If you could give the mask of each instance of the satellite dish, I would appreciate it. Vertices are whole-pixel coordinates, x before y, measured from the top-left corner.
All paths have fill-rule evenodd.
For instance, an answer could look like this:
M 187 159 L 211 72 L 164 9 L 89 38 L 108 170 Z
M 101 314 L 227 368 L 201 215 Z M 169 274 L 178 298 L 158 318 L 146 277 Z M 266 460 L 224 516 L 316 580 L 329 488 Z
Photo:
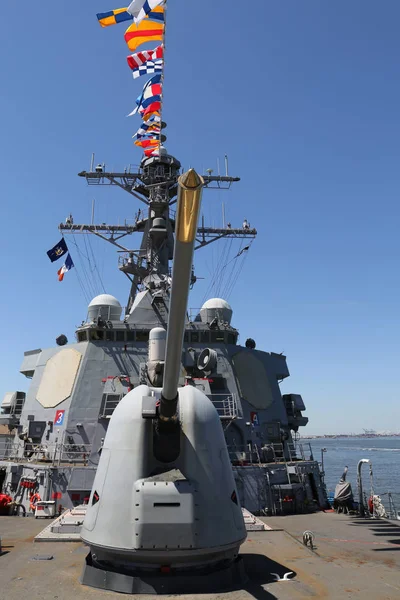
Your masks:
M 56 338 L 56 341 L 57 345 L 62 346 L 66 345 L 68 342 L 68 341 L 67 337 L 63 334 L 62 334 Z
M 201 352 L 199 357 L 197 361 L 197 368 L 202 371 L 212 372 L 217 364 L 217 354 L 215 350 L 207 348 Z

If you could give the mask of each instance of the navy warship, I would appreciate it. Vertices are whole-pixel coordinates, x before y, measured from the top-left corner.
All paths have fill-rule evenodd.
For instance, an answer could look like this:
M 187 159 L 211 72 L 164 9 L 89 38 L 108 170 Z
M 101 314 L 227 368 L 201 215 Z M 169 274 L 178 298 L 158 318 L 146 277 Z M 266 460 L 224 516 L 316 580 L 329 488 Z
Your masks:
M 75 223 L 71 215 L 59 228 L 65 241 L 69 235 L 94 235 L 117 247 L 119 270 L 129 279 L 129 294 L 125 309 L 115 297 L 104 293 L 93 298 L 72 344 L 61 334 L 53 348 L 26 351 L 19 371 L 32 381 L 28 391 L 9 391 L 0 403 L 0 599 L 91 599 L 94 593 L 77 582 L 105 589 L 133 593 L 167 593 L 167 583 L 176 583 L 173 568 L 181 568 L 184 585 L 190 583 L 196 594 L 209 582 L 212 600 L 220 598 L 215 591 L 230 589 L 229 576 L 235 565 L 243 567 L 233 593 L 224 595 L 226 599 L 271 598 L 399 598 L 399 525 L 378 514 L 374 504 L 372 514 L 324 510 L 327 504 L 323 469 L 299 438 L 299 429 L 307 425 L 304 400 L 299 394 L 281 394 L 279 383 L 290 375 L 284 355 L 257 348 L 253 338 L 241 343 L 228 299 L 210 297 L 199 310 L 186 312 L 187 298 L 179 297 L 179 289 L 196 283 L 191 250 L 177 259 L 176 248 L 188 238 L 197 249 L 229 239 L 253 240 L 257 233 L 245 220 L 240 228 L 195 226 L 190 203 L 183 203 L 181 233 L 174 209 L 181 183 L 195 190 L 194 173 L 182 175 L 180 162 L 161 147 L 158 155 L 144 158 L 139 167 L 115 172 L 99 164 L 79 174 L 89 185 L 118 186 L 146 208 L 137 212 L 134 224 Z M 202 190 L 233 184 L 238 178 L 207 173 L 201 177 Z M 343 475 L 335 500 L 348 509 L 350 494 Z M 137 564 L 152 572 L 153 584 L 149 585 L 147 571 L 140 580 L 126 570 Z M 116 19 L 123 9 L 104 14 L 104 21 Z M 188 566 L 192 569 L 189 582 L 183 572 Z M 227 560 L 230 568 L 214 570 Z M 129 242 L 141 234 L 141 243 Z M 51 517 L 50 525 L 38 517 Z M 174 258 L 174 275 L 169 267 Z
M 62 236 L 92 234 L 109 242 L 118 250 L 118 269 L 129 279 L 129 292 L 125 310 L 118 299 L 108 294 L 97 295 L 89 304 L 86 316 L 76 331 L 76 341 L 69 344 L 65 336 L 59 336 L 54 347 L 46 349 L 30 349 L 25 352 L 20 370 L 30 381 L 29 392 L 15 391 L 7 393 L 2 401 L 0 420 L 3 432 L 0 438 L 0 490 L 26 511 L 33 510 L 36 501 L 54 501 L 58 510 L 83 504 L 89 497 L 111 416 L 123 397 L 141 384 L 159 386 L 163 379 L 164 357 L 159 353 L 160 336 L 167 326 L 170 302 L 171 269 L 175 240 L 175 206 L 178 189 L 178 179 L 182 171 L 180 162 L 161 147 L 158 156 L 144 157 L 138 169 L 125 168 L 122 172 L 109 172 L 102 163 L 78 174 L 89 185 L 117 186 L 145 207 L 137 213 L 134 224 L 77 224 L 70 216 L 59 227 Z M 188 310 L 185 324 L 179 386 L 191 385 L 202 391 L 213 403 L 220 417 L 241 504 L 255 515 L 275 515 L 313 511 L 327 506 L 323 474 L 310 449 L 298 442 L 298 430 L 309 422 L 303 414 L 305 407 L 301 394 L 281 394 L 279 383 L 290 375 L 284 354 L 257 349 L 253 338 L 239 344 L 239 332 L 234 326 L 232 306 L 222 298 L 210 298 L 193 315 Z M 253 240 L 258 233 L 245 221 L 241 227 L 206 227 L 203 218 L 197 228 L 195 250 L 229 239 Z M 240 179 L 226 173 L 222 175 L 204 174 L 204 190 L 231 185 Z M 126 241 L 141 235 L 140 244 Z M 194 266 L 191 275 L 191 285 L 196 283 Z

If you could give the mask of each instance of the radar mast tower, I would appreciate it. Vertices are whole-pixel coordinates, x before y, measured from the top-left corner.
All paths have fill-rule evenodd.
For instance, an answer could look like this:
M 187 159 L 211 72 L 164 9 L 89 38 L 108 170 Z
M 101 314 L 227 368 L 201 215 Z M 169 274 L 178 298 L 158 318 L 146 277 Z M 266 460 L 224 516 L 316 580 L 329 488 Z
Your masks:
M 161 146 L 159 156 L 144 157 L 139 167 L 132 172 L 130 167 L 121 172 L 106 171 L 105 165 L 100 164 L 93 168 L 93 159 L 90 171 L 82 171 L 78 175 L 86 180 L 89 185 L 110 185 L 119 187 L 145 204 L 147 209 L 139 209 L 136 215 L 134 224 L 76 224 L 74 222 L 60 223 L 59 228 L 62 234 L 82 234 L 91 233 L 116 246 L 119 255 L 119 269 L 129 278 L 131 285 L 126 312 L 131 310 L 137 292 L 144 289 L 151 290 L 152 296 L 168 294 L 170 286 L 170 269 L 169 262 L 173 259 L 175 222 L 175 213 L 172 207 L 176 203 L 178 188 L 178 178 L 181 172 L 181 163 Z M 243 228 L 233 228 L 229 226 L 219 228 L 205 227 L 203 217 L 201 226 L 197 229 L 195 250 L 200 249 L 222 238 L 255 238 L 257 231 L 244 223 Z M 241 178 L 209 174 L 203 176 L 205 189 L 229 189 L 232 184 Z M 142 241 L 139 249 L 134 249 L 123 244 L 120 240 L 134 233 L 142 233 Z M 196 278 L 192 269 L 191 285 L 195 284 Z

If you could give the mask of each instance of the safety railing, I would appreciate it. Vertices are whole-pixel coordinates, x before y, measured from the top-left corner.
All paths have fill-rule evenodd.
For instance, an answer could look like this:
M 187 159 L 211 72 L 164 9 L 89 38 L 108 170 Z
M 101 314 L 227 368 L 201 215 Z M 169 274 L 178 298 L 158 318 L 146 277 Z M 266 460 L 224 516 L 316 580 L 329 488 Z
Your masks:
M 53 465 L 61 465 L 62 463 L 87 465 L 92 449 L 92 444 L 80 444 L 60 443 L 45 445 L 47 444 L 38 444 L 18 442 L 2 444 L 0 439 L 0 460 L 7 460 L 20 463 L 29 462 L 38 462 L 49 463 Z
M 400 512 L 398 509 L 392 492 L 385 492 L 373 497 L 379 499 L 379 502 L 374 502 L 374 509 L 375 509 L 375 505 L 379 505 L 380 502 L 383 507 L 385 512 L 388 519 L 393 520 L 400 521 Z M 368 506 L 368 501 L 366 498 L 365 502 L 365 506 Z M 374 515 L 379 517 L 380 516 L 386 516 L 384 515 L 378 515 L 380 514 L 375 515 L 375 510 L 374 511 Z M 396 496 L 396 500 L 399 498 Z
M 189 322 L 194 322 L 200 313 L 200 308 L 188 307 L 187 314 Z
M 314 460 L 313 451 L 311 445 L 311 443 L 307 442 L 308 443 L 303 443 L 297 442 L 295 446 L 297 451 L 300 455 L 302 460 L 308 460 L 306 461 L 312 460 L 310 461 Z
M 125 182 L 133 184 L 135 183 L 137 174 L 141 171 L 139 165 L 130 164 L 122 169 L 114 166 L 103 164 L 92 165 L 92 169 L 86 173 L 86 177 L 88 185 L 113 184 L 115 178 L 121 179 Z M 105 178 L 100 174 L 105 173 Z
M 238 418 L 239 414 L 236 394 L 222 393 L 210 394 L 207 396 L 213 403 L 222 421 L 223 420 L 230 420 Z M 108 394 L 101 407 L 99 417 L 107 419 L 111 418 L 112 414 L 119 403 L 122 397 L 121 395 Z
M 236 394 L 218 393 L 210 394 L 209 393 L 208 397 L 212 402 L 222 420 L 230 420 L 238 418 L 238 407 Z
M 56 449 L 55 456 L 57 456 L 58 465 L 63 464 L 61 463 L 83 464 L 83 466 L 87 466 L 92 449 L 92 444 L 69 444 L 64 443 L 59 445 Z
M 14 437 L 5 437 L 0 437 L 0 460 L 6 460 L 14 456 L 17 456 L 18 452 L 19 444 L 14 443 Z
M 254 444 L 249 444 L 245 446 L 228 445 L 228 451 L 231 461 L 235 464 L 255 464 L 298 462 L 299 459 L 297 455 L 295 447 L 293 443 L 270 443 L 260 447 Z
M 0 457 L 4 460 L 11 460 L 15 462 L 23 462 L 30 461 L 34 456 L 34 460 L 45 461 L 50 462 L 51 460 L 50 450 L 48 446 L 42 444 L 38 444 L 18 442 L 13 442 L 0 449 Z
M 244 446 L 232 445 L 227 446 L 229 457 L 231 461 L 234 465 L 243 465 L 257 463 L 259 462 L 258 455 L 254 447 L 250 444 Z
M 133 264 L 137 265 L 137 260 L 140 259 L 144 261 L 146 257 L 146 250 L 140 250 L 133 253 L 125 252 L 120 254 L 118 258 L 118 266 L 121 267 L 125 267 L 130 265 Z
M 110 419 L 115 409 L 119 403 L 122 397 L 122 394 L 107 394 L 105 399 L 102 404 L 99 417 L 101 418 Z
M 270 462 L 283 462 L 287 461 L 291 462 L 298 459 L 296 451 L 295 446 L 292 442 L 288 442 L 284 444 L 282 443 L 272 443 L 264 445 L 262 449 L 264 454 L 268 454 L 272 455 L 273 460 Z

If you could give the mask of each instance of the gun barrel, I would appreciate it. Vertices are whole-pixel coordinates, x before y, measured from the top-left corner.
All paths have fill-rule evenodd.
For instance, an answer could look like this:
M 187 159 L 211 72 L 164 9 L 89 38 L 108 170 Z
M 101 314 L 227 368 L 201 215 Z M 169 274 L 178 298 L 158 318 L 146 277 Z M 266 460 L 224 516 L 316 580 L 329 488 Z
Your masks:
M 198 175 L 194 169 L 191 169 L 178 178 L 178 198 L 175 233 L 175 239 L 170 306 L 167 331 L 166 352 L 163 383 L 159 415 L 162 420 L 175 420 L 178 395 L 178 387 L 181 365 L 181 359 L 184 331 L 186 320 L 187 305 L 191 275 L 194 247 L 201 202 L 202 188 L 204 184 L 202 177 Z

